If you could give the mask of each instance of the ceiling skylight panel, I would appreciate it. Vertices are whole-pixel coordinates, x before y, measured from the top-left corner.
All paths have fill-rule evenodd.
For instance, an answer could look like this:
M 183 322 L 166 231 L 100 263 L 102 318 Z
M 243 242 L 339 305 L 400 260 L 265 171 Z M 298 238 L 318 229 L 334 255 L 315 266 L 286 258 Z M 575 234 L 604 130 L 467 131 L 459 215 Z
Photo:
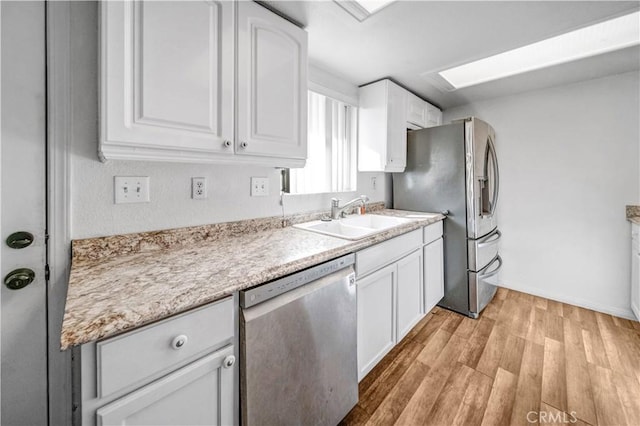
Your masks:
M 600 23 L 502 53 L 469 63 L 439 72 L 441 76 L 457 89 L 474 85 L 522 73 L 584 58 L 640 44 L 640 11 Z

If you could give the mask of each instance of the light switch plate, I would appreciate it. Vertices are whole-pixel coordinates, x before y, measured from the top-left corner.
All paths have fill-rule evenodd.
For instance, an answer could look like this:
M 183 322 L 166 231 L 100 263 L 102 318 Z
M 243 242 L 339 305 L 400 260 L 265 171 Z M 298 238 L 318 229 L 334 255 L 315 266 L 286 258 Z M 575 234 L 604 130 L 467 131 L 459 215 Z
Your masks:
M 115 204 L 130 203 L 141 203 L 150 201 L 150 195 L 149 186 L 150 178 L 147 176 L 114 176 L 114 186 Z
M 269 182 L 268 178 L 264 177 L 251 177 L 251 197 L 260 196 L 269 196 Z

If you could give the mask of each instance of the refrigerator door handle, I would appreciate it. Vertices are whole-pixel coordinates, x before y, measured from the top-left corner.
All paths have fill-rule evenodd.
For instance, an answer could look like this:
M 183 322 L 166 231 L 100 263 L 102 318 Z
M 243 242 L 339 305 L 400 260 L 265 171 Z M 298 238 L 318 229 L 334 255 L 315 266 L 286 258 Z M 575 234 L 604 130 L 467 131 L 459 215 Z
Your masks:
M 496 242 L 500 239 L 502 234 L 501 233 L 497 228 L 496 230 L 485 237 L 477 244 L 478 248 L 484 247 L 488 245 L 492 244 Z
M 496 258 L 479 273 L 479 278 L 484 279 L 488 278 L 497 274 L 501 268 L 503 263 L 501 257 L 498 255 Z M 498 266 L 490 272 L 485 272 L 488 271 L 491 267 L 491 266 L 495 264 L 497 262 L 498 262 Z
M 499 171 L 498 167 L 497 156 L 493 142 L 492 138 L 490 136 L 488 139 L 489 150 L 492 158 L 493 164 L 493 179 L 494 177 L 493 195 L 491 205 L 491 215 L 493 216 L 495 213 L 498 199 L 499 187 Z

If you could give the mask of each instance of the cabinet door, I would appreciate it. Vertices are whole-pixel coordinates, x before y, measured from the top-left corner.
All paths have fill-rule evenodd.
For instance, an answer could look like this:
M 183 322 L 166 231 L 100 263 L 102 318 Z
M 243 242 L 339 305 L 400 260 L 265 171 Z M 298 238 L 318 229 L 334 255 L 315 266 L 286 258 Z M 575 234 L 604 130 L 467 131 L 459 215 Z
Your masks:
M 411 93 L 408 93 L 407 98 L 407 117 L 406 121 L 413 124 L 423 128 L 426 127 L 427 119 L 427 102 L 426 102 L 415 95 Z
M 119 399 L 97 410 L 97 425 L 104 425 L 198 425 L 228 425 L 234 423 L 233 402 L 234 391 L 233 386 L 233 367 L 226 367 L 225 359 L 233 354 L 233 346 L 229 345 L 222 350 L 209 355 L 167 376 Z
M 388 99 L 387 112 L 388 116 L 387 141 L 387 163 L 385 169 L 386 172 L 400 172 L 404 171 L 406 164 L 407 127 L 406 120 L 406 97 L 408 93 L 406 90 L 392 82 L 388 82 Z
M 434 106 L 427 104 L 425 114 L 426 115 L 425 126 L 423 127 L 430 127 L 437 126 L 442 124 L 442 111 Z
M 357 281 L 357 336 L 358 368 L 358 380 L 362 379 L 391 349 L 395 343 L 395 295 L 396 265 L 393 264 Z
M 441 300 L 444 295 L 444 290 L 443 239 L 441 238 L 424 247 L 424 271 L 425 305 L 425 312 L 427 313 Z
M 233 3 L 226 1 L 170 1 L 154 2 L 132 1 L 103 1 L 101 5 L 101 155 L 107 159 L 129 159 L 203 161 L 233 153 L 233 47 Z
M 397 341 L 399 342 L 423 316 L 424 309 L 423 308 L 424 299 L 423 292 L 423 252 L 421 248 L 397 262 Z
M 307 119 L 307 32 L 253 2 L 238 2 L 238 29 L 237 42 L 238 68 L 237 129 L 236 154 L 301 159 L 306 159 Z

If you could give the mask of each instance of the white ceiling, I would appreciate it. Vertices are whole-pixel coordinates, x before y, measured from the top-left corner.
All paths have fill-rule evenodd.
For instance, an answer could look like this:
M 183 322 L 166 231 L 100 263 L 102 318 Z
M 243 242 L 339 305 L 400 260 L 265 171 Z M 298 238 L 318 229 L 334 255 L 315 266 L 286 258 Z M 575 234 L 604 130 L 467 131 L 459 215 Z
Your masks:
M 422 97 L 443 108 L 454 106 L 478 100 L 640 69 L 640 47 L 635 47 L 471 87 L 452 92 L 442 92 L 419 75 L 434 72 L 485 57 L 640 9 L 640 1 L 469 1 L 414 1 L 402 0 L 395 2 L 360 23 L 332 0 L 296 1 L 278 0 L 265 3 L 304 25 L 309 34 L 309 62 L 342 77 L 359 86 L 388 76 Z

